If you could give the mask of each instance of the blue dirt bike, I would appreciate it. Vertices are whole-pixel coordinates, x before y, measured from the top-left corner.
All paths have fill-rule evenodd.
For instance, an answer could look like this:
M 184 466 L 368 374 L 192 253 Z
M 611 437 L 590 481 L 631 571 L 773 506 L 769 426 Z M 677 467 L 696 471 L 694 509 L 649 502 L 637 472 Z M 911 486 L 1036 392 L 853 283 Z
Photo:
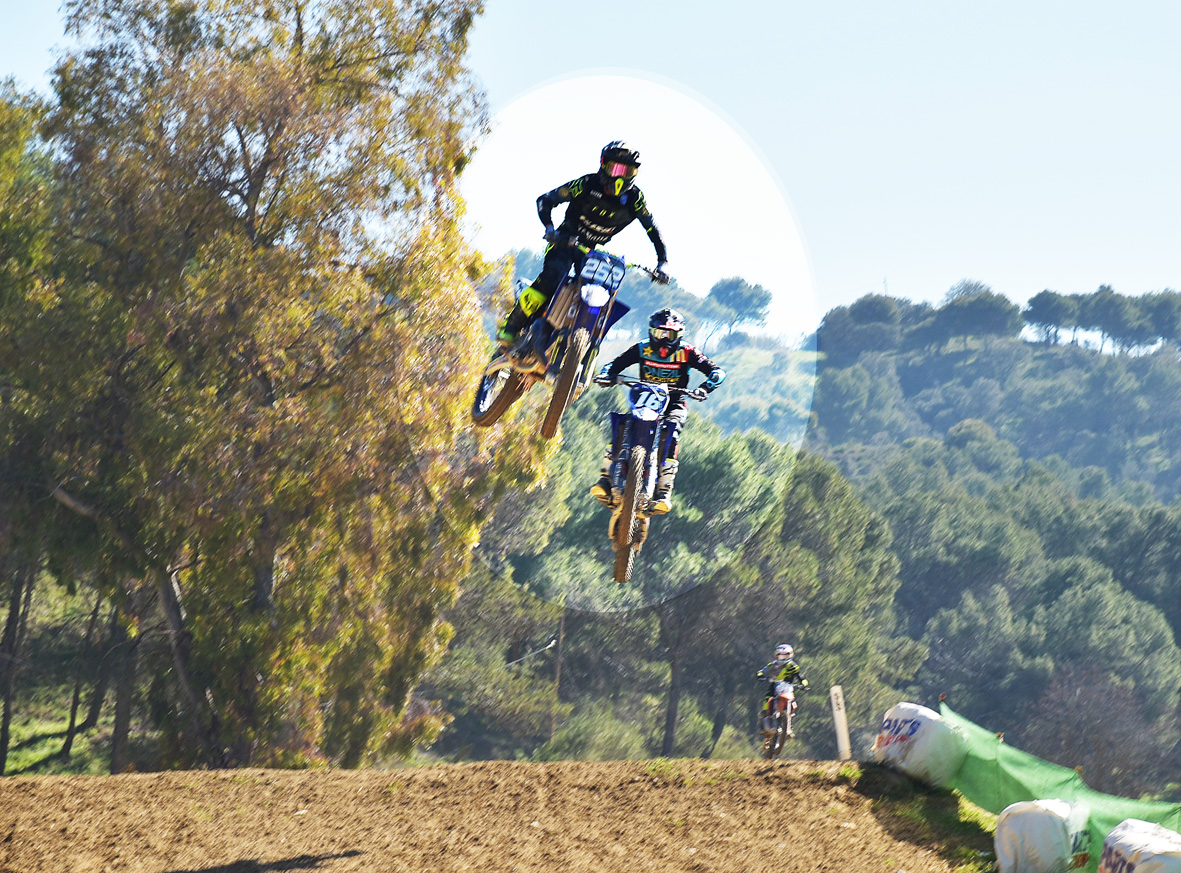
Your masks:
M 650 519 L 649 508 L 660 469 L 659 448 L 662 442 L 665 423 L 663 417 L 674 393 L 700 401 L 708 396 L 704 388 L 684 389 L 646 382 L 627 376 L 619 376 L 612 380 L 595 380 L 598 385 L 630 385 L 628 396 L 629 413 L 612 413 L 612 433 L 619 435 L 617 444 L 613 446 L 613 462 L 610 469 L 612 492 L 609 506 L 612 511 L 608 531 L 615 554 L 613 578 L 620 585 L 630 580 L 635 557 L 647 539 Z
M 472 422 L 479 426 L 492 426 L 535 383 L 543 381 L 554 386 L 550 401 L 540 427 L 540 434 L 548 440 L 556 434 L 563 413 L 590 383 L 592 365 L 602 341 L 611 327 L 630 310 L 617 296 L 628 268 L 640 269 L 656 281 L 656 272 L 640 265 L 627 263 L 620 257 L 597 249 L 576 245 L 583 256 L 551 299 L 542 316 L 536 319 L 513 346 L 496 352 L 481 375 L 471 410 Z

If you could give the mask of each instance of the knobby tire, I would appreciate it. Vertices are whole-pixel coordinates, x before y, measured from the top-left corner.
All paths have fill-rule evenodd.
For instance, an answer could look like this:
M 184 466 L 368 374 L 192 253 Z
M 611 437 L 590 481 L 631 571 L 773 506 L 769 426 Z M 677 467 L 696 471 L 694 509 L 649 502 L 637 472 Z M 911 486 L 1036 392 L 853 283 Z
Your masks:
M 583 359 L 590 345 L 590 333 L 584 328 L 580 328 L 572 333 L 568 341 L 560 371 L 540 431 L 543 438 L 550 439 L 556 434 L 563 414 L 570 403 L 581 371 Z
M 776 728 L 774 734 L 765 740 L 763 749 L 765 759 L 772 760 L 778 756 L 786 742 L 786 730 L 782 717 L 776 723 Z
M 621 584 L 629 581 L 632 570 L 635 553 L 633 543 L 635 539 L 637 515 L 641 488 L 646 472 L 646 449 L 642 446 L 636 446 L 631 449 L 628 473 L 621 501 L 620 514 L 617 520 L 614 535 L 615 560 L 614 565 L 614 580 Z
M 474 425 L 485 427 L 495 424 L 526 390 L 528 386 L 527 377 L 506 367 L 490 371 L 486 369 L 482 375 L 471 407 L 471 417 Z M 481 400 L 490 389 L 489 380 L 502 380 L 502 374 L 507 370 L 508 374 L 498 392 L 481 409 Z

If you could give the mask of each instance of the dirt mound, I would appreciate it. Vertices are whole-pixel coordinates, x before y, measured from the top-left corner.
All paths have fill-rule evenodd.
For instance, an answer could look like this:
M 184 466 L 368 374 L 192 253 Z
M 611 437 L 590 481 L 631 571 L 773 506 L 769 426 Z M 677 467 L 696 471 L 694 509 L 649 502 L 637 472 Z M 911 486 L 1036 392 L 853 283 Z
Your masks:
M 874 792 L 854 784 L 835 762 L 658 761 L 640 762 L 526 764 L 486 762 L 390 771 L 271 771 L 178 772 L 110 777 L 41 777 L 0 779 L 0 873 L 132 873 L 262 873 L 266 871 L 525 871 L 783 871 L 885 871 L 913 873 L 954 869 L 914 821 L 902 826 L 876 808 Z

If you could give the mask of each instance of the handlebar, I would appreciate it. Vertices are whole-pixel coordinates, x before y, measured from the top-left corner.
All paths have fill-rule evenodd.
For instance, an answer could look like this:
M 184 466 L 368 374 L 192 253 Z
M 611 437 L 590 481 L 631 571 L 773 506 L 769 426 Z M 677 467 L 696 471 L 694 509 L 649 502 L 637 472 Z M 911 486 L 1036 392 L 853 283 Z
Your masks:
M 797 681 L 794 681 L 789 683 L 792 687 L 793 693 L 798 694 L 805 691 L 811 691 L 811 686 L 803 684 Z M 760 683 L 765 683 L 779 681 L 766 677 L 756 675 L 756 681 Z
M 625 266 L 630 269 L 637 269 L 647 274 L 652 281 L 660 283 L 668 282 L 668 276 L 661 271 L 641 264 L 624 261 Z M 560 243 L 550 238 L 550 234 L 543 234 L 543 239 L 556 245 L 561 244 L 575 249 L 585 255 L 597 249 L 592 246 L 584 246 L 575 239 L 564 243 Z M 616 257 L 621 257 L 605 250 L 599 250 Z
M 703 401 L 708 397 L 708 393 L 705 389 L 704 384 L 694 389 L 671 386 L 663 386 L 671 393 L 682 394 L 694 400 Z M 613 379 L 603 379 L 597 376 L 594 378 L 595 383 L 603 387 L 609 387 L 613 385 L 622 385 L 645 384 L 641 379 L 621 374 Z

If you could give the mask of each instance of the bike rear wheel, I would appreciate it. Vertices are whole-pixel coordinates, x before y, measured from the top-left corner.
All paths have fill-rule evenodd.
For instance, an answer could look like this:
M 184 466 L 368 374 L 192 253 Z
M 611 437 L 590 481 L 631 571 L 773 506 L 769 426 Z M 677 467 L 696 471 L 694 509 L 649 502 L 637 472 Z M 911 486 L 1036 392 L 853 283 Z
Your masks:
M 497 422 L 512 405 L 521 397 L 528 387 L 527 376 L 513 371 L 506 357 L 498 354 L 484 371 L 476 391 L 471 410 L 471 417 L 474 424 L 484 428 Z
M 614 573 L 615 582 L 622 584 L 630 580 L 635 554 L 633 544 L 636 538 L 637 518 L 641 487 L 646 471 L 646 449 L 642 446 L 636 446 L 631 449 L 628 473 L 620 506 L 620 514 L 616 522 L 613 545 L 615 550 Z
M 590 333 L 584 328 L 580 328 L 572 333 L 568 340 L 561 367 L 540 431 L 541 435 L 546 439 L 551 439 L 557 432 L 562 415 L 572 400 L 582 366 L 583 359 L 590 345 Z

